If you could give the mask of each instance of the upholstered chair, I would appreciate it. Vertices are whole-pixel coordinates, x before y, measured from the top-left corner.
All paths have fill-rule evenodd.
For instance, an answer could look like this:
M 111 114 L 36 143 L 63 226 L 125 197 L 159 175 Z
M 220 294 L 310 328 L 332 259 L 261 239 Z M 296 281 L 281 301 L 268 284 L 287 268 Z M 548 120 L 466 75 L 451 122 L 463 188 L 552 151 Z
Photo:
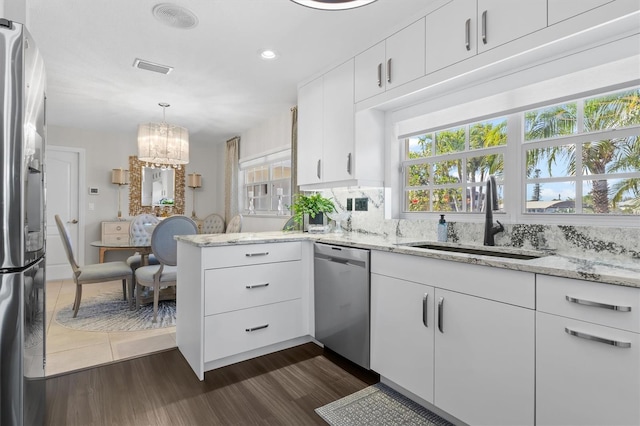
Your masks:
M 239 215 L 234 216 L 229 222 L 226 229 L 226 233 L 237 233 L 241 232 L 242 228 L 243 217 L 239 213 Z
M 155 215 L 146 213 L 135 216 L 132 220 L 130 226 L 130 238 L 134 239 L 151 238 L 151 236 L 155 227 L 160 221 Z M 140 253 L 137 253 L 127 258 L 126 262 L 130 267 L 133 275 L 133 279 L 130 291 L 131 302 L 134 296 L 135 282 L 135 270 L 141 266 L 143 257 Z M 159 263 L 152 253 L 147 258 L 147 265 L 156 265 Z
M 197 234 L 197 226 L 195 222 L 188 217 L 176 215 L 165 219 L 156 226 L 153 232 L 151 240 L 151 247 L 154 254 L 159 263 L 158 265 L 141 266 L 135 271 L 136 279 L 136 309 L 139 309 L 142 302 L 143 287 L 148 287 L 152 288 L 153 294 L 153 307 L 154 311 L 153 322 L 157 322 L 158 303 L 160 299 L 160 289 L 165 287 L 177 285 L 177 241 L 173 238 L 177 235 L 192 235 Z
M 223 233 L 225 232 L 225 224 L 224 219 L 219 215 L 214 213 L 209 215 L 203 220 L 202 227 L 202 234 L 206 234 Z
M 82 294 L 82 286 L 86 284 L 102 283 L 117 280 L 122 280 L 124 301 L 127 297 L 127 287 L 132 277 L 132 272 L 130 267 L 123 261 L 108 262 L 81 266 L 76 262 L 73 252 L 70 236 L 59 215 L 55 215 L 55 219 L 59 232 L 62 243 L 73 272 L 73 278 L 76 285 L 75 297 L 73 307 L 74 312 L 73 317 L 76 317 L 80 306 Z

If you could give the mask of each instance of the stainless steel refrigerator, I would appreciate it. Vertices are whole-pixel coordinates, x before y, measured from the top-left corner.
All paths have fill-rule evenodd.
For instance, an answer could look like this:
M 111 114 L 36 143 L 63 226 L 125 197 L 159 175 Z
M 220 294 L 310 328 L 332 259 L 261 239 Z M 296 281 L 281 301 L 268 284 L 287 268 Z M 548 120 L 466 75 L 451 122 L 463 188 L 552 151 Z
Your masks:
M 3 183 L 0 195 L 0 426 L 44 424 L 45 402 L 45 217 L 45 79 L 43 59 L 24 25 L 0 18 L 0 54 L 2 106 L 0 112 L 0 135 L 2 146 L 0 168 Z

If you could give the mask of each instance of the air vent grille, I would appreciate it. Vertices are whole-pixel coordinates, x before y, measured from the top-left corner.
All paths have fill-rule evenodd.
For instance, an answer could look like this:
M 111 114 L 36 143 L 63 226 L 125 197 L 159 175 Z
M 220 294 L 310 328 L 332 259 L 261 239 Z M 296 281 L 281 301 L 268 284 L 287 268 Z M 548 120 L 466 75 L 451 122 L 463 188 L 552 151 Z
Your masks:
M 172 27 L 186 29 L 194 28 L 198 23 L 198 19 L 194 13 L 183 7 L 168 3 L 163 3 L 155 6 L 152 10 L 153 15 L 156 19 L 165 24 Z
M 159 64 L 148 61 L 142 59 L 136 58 L 133 65 L 136 68 L 159 73 L 164 74 L 169 74 L 173 69 L 173 67 Z

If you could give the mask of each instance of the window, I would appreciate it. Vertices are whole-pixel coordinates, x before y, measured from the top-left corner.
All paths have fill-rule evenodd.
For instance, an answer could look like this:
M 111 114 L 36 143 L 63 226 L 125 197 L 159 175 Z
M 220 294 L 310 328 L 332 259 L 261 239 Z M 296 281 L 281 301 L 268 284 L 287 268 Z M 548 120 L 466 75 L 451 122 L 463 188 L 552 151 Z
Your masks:
M 256 213 L 271 214 L 290 214 L 287 208 L 291 203 L 291 162 L 289 150 L 286 158 L 279 154 L 275 160 L 272 155 L 241 164 L 242 199 L 245 210 L 249 210 L 251 201 L 253 201 L 253 207 Z M 280 204 L 282 211 L 278 209 Z
M 484 199 L 484 183 L 489 174 L 496 176 L 499 192 L 500 210 L 520 219 L 523 214 L 543 215 L 580 214 L 595 216 L 620 215 L 640 215 L 640 87 L 615 93 L 609 93 L 538 108 L 491 119 L 423 133 L 402 139 L 403 213 L 434 212 L 476 213 L 482 211 Z M 522 202 L 504 202 L 504 192 Z M 505 169 L 505 161 L 514 163 Z M 516 176 L 518 170 L 522 170 L 522 176 Z
M 478 212 L 482 210 L 484 183 L 490 174 L 497 176 L 500 191 L 500 183 L 504 169 L 504 154 L 507 141 L 507 118 L 501 117 L 490 120 L 423 134 L 405 139 L 405 145 L 403 167 L 405 187 L 405 212 Z
M 597 214 L 640 214 L 640 145 L 639 141 L 640 109 L 640 89 L 588 98 L 525 112 L 523 141 L 526 169 L 526 212 L 558 214 L 568 213 Z

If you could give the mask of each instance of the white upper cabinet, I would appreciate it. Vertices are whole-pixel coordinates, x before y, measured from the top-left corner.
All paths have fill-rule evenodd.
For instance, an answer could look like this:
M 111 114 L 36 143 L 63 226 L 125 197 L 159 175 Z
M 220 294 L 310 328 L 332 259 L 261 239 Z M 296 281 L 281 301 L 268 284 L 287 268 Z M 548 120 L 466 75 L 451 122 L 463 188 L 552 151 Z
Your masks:
M 548 25 L 552 25 L 582 13 L 603 5 L 611 2 L 614 0 L 548 0 Z
M 546 27 L 547 23 L 547 0 L 508 1 L 500 0 L 453 0 L 452 2 L 428 15 L 426 19 L 426 74 L 430 73 L 470 57 Z
M 319 182 L 321 177 L 321 166 L 323 139 L 324 132 L 323 103 L 324 98 L 323 91 L 324 86 L 322 76 L 299 88 L 298 96 L 298 151 L 297 155 L 298 169 L 298 184 L 306 184 Z
M 425 75 L 425 19 L 422 18 L 355 57 L 355 101 L 357 102 L 379 94 Z

